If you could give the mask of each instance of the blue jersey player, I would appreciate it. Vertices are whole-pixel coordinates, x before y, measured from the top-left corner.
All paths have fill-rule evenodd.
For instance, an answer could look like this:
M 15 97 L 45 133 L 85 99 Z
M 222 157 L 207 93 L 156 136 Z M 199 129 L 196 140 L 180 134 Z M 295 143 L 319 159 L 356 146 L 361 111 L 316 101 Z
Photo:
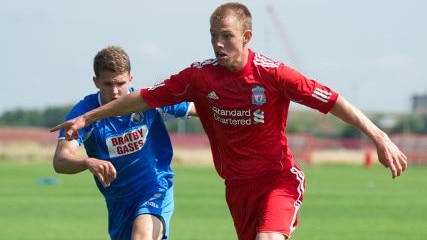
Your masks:
M 140 240 L 169 239 L 169 223 L 174 209 L 173 190 L 173 172 L 170 166 L 172 155 L 172 148 L 170 139 L 162 118 L 162 114 L 168 114 L 178 117 L 185 117 L 196 114 L 192 103 L 184 102 L 179 104 L 158 109 L 152 109 L 123 116 L 109 118 L 94 122 L 78 132 L 75 140 L 67 141 L 64 136 L 64 132 L 60 131 L 56 150 L 53 159 L 53 165 L 56 173 L 73 174 L 88 170 L 92 172 L 97 186 L 105 199 L 108 210 L 108 229 L 111 239 L 124 240 Z M 121 47 L 111 46 L 100 50 L 94 58 L 94 83 L 99 91 L 86 96 L 71 109 L 66 118 L 67 120 L 76 117 L 133 91 L 130 61 L 128 55 Z M 78 154 L 78 149 L 83 144 L 87 155 Z

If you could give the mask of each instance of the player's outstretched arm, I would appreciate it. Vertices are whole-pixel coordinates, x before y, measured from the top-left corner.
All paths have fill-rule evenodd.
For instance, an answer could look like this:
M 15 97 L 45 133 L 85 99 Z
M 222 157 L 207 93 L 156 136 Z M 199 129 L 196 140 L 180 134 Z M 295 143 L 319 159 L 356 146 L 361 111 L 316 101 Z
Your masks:
M 352 125 L 357 128 L 369 137 L 375 144 L 379 161 L 384 166 L 390 169 L 393 178 L 400 176 L 407 167 L 407 158 L 391 140 L 387 134 L 380 129 L 358 109 L 352 105 L 345 99 L 341 96 L 339 96 L 334 106 L 330 112 L 347 123 Z
M 67 140 L 74 139 L 78 136 L 78 131 L 93 122 L 102 119 L 114 116 L 119 116 L 129 114 L 135 112 L 145 111 L 148 107 L 144 100 L 142 98 L 139 91 L 137 91 L 128 94 L 120 98 L 95 109 L 77 117 L 68 121 L 62 123 L 50 129 L 51 133 L 52 132 L 62 129 L 65 131 L 65 136 Z

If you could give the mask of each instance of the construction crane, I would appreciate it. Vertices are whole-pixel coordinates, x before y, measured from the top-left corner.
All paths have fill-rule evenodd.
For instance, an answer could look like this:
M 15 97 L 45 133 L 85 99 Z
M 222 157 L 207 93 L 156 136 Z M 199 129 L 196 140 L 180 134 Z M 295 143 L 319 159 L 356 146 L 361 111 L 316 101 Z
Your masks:
M 294 68 L 300 69 L 297 59 L 293 51 L 291 44 L 287 35 L 284 27 L 279 19 L 276 14 L 272 5 L 268 4 L 266 7 L 266 9 L 273 21 L 275 27 L 278 33 L 282 43 L 283 43 L 288 56 L 293 64 Z
M 292 46 L 286 33 L 285 29 L 280 20 L 277 16 L 272 5 L 267 5 L 266 9 L 272 19 L 276 29 L 283 44 L 289 58 L 290 62 L 294 63 L 293 64 L 293 68 L 297 69 L 298 71 L 302 71 L 301 66 L 300 66 L 295 54 Z M 327 117 L 326 117 L 319 115 L 318 118 L 321 123 L 322 126 L 325 131 L 332 131 L 331 123 L 330 122 Z

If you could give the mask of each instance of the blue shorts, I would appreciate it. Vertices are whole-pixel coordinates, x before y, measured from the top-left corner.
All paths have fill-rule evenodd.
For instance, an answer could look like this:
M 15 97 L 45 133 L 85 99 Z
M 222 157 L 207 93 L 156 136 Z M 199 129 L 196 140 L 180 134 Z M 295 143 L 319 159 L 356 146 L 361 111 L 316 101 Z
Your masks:
M 150 214 L 156 216 L 163 222 L 164 230 L 164 235 L 163 239 L 169 239 L 169 235 L 170 221 L 174 210 L 173 187 L 171 187 L 165 192 L 152 194 L 151 196 L 143 198 L 137 199 L 137 201 L 129 202 L 111 203 L 107 203 L 108 213 L 108 228 L 109 234 L 112 240 L 130 240 L 134 221 L 136 217 L 142 214 Z

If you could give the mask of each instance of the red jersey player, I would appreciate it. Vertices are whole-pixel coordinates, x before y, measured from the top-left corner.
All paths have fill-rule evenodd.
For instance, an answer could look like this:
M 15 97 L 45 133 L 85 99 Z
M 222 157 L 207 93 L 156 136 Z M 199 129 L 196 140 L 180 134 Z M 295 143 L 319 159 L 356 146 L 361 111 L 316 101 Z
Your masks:
M 249 49 L 248 44 L 252 37 L 251 14 L 246 6 L 239 3 L 225 3 L 217 8 L 210 17 L 210 25 L 211 41 L 215 55 L 214 59 L 194 63 L 189 67 L 151 88 L 141 89 L 140 94 L 130 94 L 81 116 L 52 128 L 53 131 L 63 128 L 70 139 L 74 137 L 77 130 L 98 119 L 143 110 L 149 107 L 157 107 L 185 101 L 194 102 L 200 119 L 210 142 L 215 167 L 219 175 L 225 179 L 226 193 L 226 200 L 232 216 L 239 240 L 257 240 L 288 239 L 297 225 L 297 214 L 304 196 L 304 175 L 300 168 L 294 163 L 285 133 L 289 104 L 293 101 L 325 113 L 329 112 L 361 130 L 373 141 L 377 149 L 379 161 L 391 171 L 393 179 L 398 176 L 407 168 L 406 157 L 382 130 L 375 125 L 361 112 L 336 92 L 318 82 L 308 78 L 281 62 L 275 61 Z

